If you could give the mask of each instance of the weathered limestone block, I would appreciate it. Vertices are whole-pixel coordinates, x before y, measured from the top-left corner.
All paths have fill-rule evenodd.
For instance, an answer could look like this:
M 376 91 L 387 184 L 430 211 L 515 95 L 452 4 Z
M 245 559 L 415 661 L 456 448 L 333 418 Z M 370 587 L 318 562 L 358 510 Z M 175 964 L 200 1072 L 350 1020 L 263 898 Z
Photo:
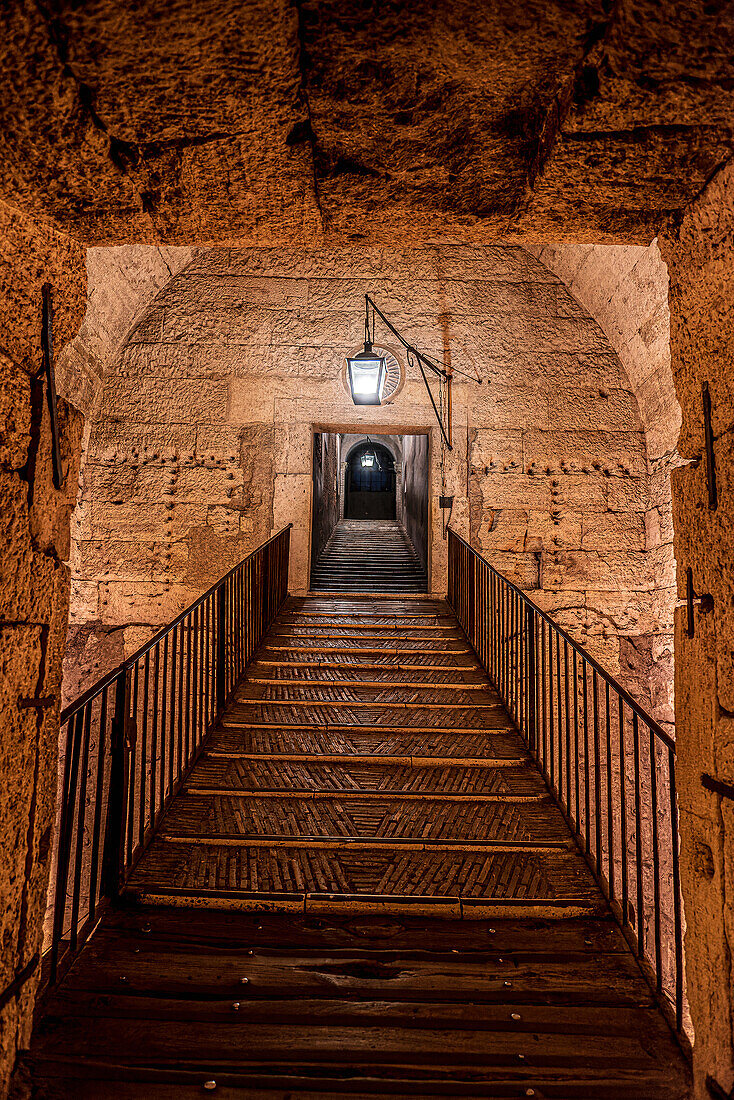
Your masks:
M 603 385 L 598 387 L 574 388 L 562 391 L 555 389 L 549 398 L 549 418 L 552 429 L 560 431 L 587 431 L 602 430 L 635 432 L 639 430 L 639 413 L 636 397 L 626 389 L 612 388 Z
M 163 423 L 139 425 L 123 421 L 107 420 L 103 417 L 94 423 L 89 444 L 89 453 L 96 461 L 114 464 L 124 464 L 132 458 L 144 458 L 155 460 L 175 461 L 180 458 L 193 457 L 197 436 L 196 428 L 190 423 L 168 425 Z
M 647 549 L 645 521 L 644 513 L 634 513 L 620 514 L 610 513 L 584 515 L 582 524 L 583 530 L 580 545 L 582 549 L 603 551 L 611 545 L 623 550 L 642 550 Z
M 611 474 L 631 474 L 636 471 L 645 469 L 644 441 L 640 431 L 620 431 L 611 433 L 598 430 L 557 432 L 532 430 L 525 433 L 524 438 L 526 468 L 549 473 L 589 471 L 594 470 Z
M 195 380 L 178 379 L 175 386 L 171 386 L 167 380 L 147 377 L 128 381 L 119 378 L 105 386 L 105 412 L 109 417 L 131 419 L 139 423 L 190 424 L 217 423 L 225 420 L 227 404 L 227 383 L 210 381 L 205 388 Z
M 202 503 L 181 503 L 170 501 L 166 503 L 150 502 L 144 509 L 137 503 L 100 501 L 92 504 L 92 536 L 98 538 L 111 536 L 137 540 L 163 538 L 175 540 L 183 537 L 191 527 L 205 525 L 207 516 L 207 505 Z
M 183 584 L 168 584 L 165 588 L 157 582 L 138 581 L 134 582 L 118 581 L 109 581 L 100 583 L 100 619 L 103 624 L 125 626 L 133 622 L 152 624 L 159 626 L 167 624 L 185 607 L 201 594 L 199 589 Z
M 523 452 L 522 447 L 523 433 L 518 429 L 507 430 L 506 428 L 494 429 L 474 427 L 474 418 L 472 418 L 472 426 L 470 430 L 470 464 L 478 470 L 483 466 L 490 470 L 503 469 L 509 466 L 518 469 L 522 469 Z

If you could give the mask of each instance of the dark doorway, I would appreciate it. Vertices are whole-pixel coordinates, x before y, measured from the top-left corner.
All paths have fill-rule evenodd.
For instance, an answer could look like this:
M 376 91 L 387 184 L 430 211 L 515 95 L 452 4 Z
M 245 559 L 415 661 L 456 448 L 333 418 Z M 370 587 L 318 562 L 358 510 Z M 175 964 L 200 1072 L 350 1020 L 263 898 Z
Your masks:
M 396 481 L 394 460 L 389 450 L 381 444 L 369 440 L 355 446 L 348 457 L 345 475 L 345 502 L 344 515 L 346 519 L 371 520 L 394 520 L 396 516 Z

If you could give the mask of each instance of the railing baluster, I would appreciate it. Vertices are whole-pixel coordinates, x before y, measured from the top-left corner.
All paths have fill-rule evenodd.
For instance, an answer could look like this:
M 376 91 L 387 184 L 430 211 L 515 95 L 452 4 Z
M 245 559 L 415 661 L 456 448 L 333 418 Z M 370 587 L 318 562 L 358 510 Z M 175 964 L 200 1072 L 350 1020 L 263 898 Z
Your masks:
M 637 712 L 633 711 L 632 719 L 633 733 L 634 761 L 636 860 L 636 900 L 637 904 L 636 919 L 636 928 L 638 947 L 638 954 L 644 954 L 644 923 L 645 919 L 644 906 L 642 851 L 642 825 L 640 771 L 640 750 L 638 716 Z
M 154 652 L 155 658 L 151 739 L 151 775 L 150 794 L 151 806 L 150 817 L 151 827 L 155 824 L 157 811 L 156 804 L 156 795 L 158 787 L 158 726 L 159 704 L 159 674 L 161 659 L 160 644 L 156 644 Z
M 573 652 L 573 680 L 574 702 L 574 730 L 575 776 L 575 814 L 574 818 L 576 831 L 580 834 L 581 826 L 580 795 L 579 740 L 579 694 L 578 671 L 578 655 L 575 646 Z
M 624 715 L 625 710 L 624 703 L 620 697 L 619 706 L 619 741 L 620 785 L 620 819 L 621 853 L 622 860 L 621 867 L 621 904 L 624 923 L 629 922 L 629 858 L 627 820 L 626 760 L 626 731 Z
M 615 892 L 614 855 L 614 826 L 613 803 L 613 783 L 611 757 L 611 722 L 610 699 L 610 683 L 605 680 L 605 696 L 606 766 L 607 801 L 607 875 L 609 887 L 609 894 L 612 898 Z
M 549 699 L 549 778 L 551 789 L 556 792 L 555 745 L 554 729 L 555 725 L 555 706 L 554 677 L 553 636 L 549 629 L 548 646 Z
M 93 928 L 102 905 L 116 899 L 136 858 L 151 837 L 161 814 L 179 788 L 246 664 L 287 597 L 290 537 L 289 526 L 247 557 L 119 667 L 92 686 L 61 715 L 60 726 L 64 739 L 62 787 L 48 904 L 50 976 L 56 978 L 63 944 L 67 941 L 72 956 Z M 108 692 L 114 684 L 114 709 Z M 152 727 L 148 740 L 148 710 Z
M 138 666 L 137 661 L 133 669 L 132 680 L 133 684 L 132 693 L 132 717 L 131 721 L 132 735 L 130 739 L 129 758 L 129 766 L 131 774 L 135 778 L 137 763 L 137 738 L 136 734 L 138 693 Z M 137 786 L 134 781 L 128 785 L 127 798 L 127 824 L 126 841 L 127 861 L 131 862 L 135 832 L 135 806 Z
M 602 851 L 602 808 L 601 785 L 600 745 L 599 730 L 598 681 L 597 670 L 593 668 L 592 675 L 593 714 L 594 760 L 595 854 L 597 873 L 601 875 L 603 870 Z
M 144 841 L 148 817 L 147 802 L 147 796 L 148 746 L 147 732 L 149 685 L 149 667 L 150 651 L 146 651 L 144 661 L 143 686 L 143 700 L 141 726 L 142 726 L 140 743 L 141 777 L 139 826 L 138 835 L 138 843 L 141 847 Z
M 654 988 L 664 1009 L 667 1003 L 678 1030 L 682 1027 L 684 1009 L 682 911 L 679 880 L 678 817 L 675 775 L 675 746 L 671 738 L 598 663 L 523 592 L 494 569 L 449 528 L 448 597 L 458 619 L 551 788 L 573 824 L 589 864 L 629 939 L 654 973 Z M 630 906 L 630 815 L 634 813 L 636 911 Z M 671 867 L 673 930 L 663 918 L 664 885 Z M 666 815 L 659 806 L 663 783 L 668 782 L 670 838 L 660 838 Z M 649 728 L 649 777 L 643 770 L 639 721 Z M 646 920 L 654 921 L 654 948 L 648 957 Z M 674 990 L 670 984 L 667 967 L 672 956 Z M 632 747 L 628 755 L 628 725 L 632 727 Z M 618 747 L 614 745 L 614 723 L 618 723 Z M 633 781 L 627 777 L 627 767 L 633 768 Z M 652 863 L 652 891 L 648 884 Z
M 649 733 L 651 810 L 653 871 L 653 896 L 655 967 L 658 992 L 662 992 L 662 966 L 661 921 L 660 873 L 660 856 L 658 844 L 657 766 L 654 734 L 650 728 Z
M 168 714 L 170 723 L 168 654 L 169 646 L 169 637 L 167 633 L 164 638 L 163 653 L 163 672 L 161 688 L 161 718 L 160 741 L 159 790 L 159 813 L 163 811 L 165 803 L 165 780 L 167 753 L 168 735 L 166 720 Z
M 84 836 L 87 800 L 86 796 L 88 775 L 90 730 L 91 726 L 91 703 L 88 703 L 79 713 L 78 721 L 83 721 L 81 760 L 78 781 L 79 795 L 78 799 L 74 861 L 74 867 L 70 924 L 70 948 L 73 953 L 77 947 L 84 845 Z
M 582 658 L 582 686 L 583 720 L 584 771 L 584 808 L 585 812 L 584 825 L 585 850 L 588 855 L 590 851 L 590 788 L 589 765 L 590 755 L 589 750 L 588 705 L 587 662 L 586 658 Z
M 674 946 L 675 968 L 675 1020 L 678 1031 L 682 1028 L 683 1014 L 683 942 L 678 839 L 678 813 L 676 783 L 675 754 L 673 747 L 668 747 L 668 775 L 672 848 L 672 881 L 674 912 Z
M 67 723 L 67 734 L 65 744 L 63 791 L 57 853 L 56 885 L 54 900 L 53 951 L 51 958 L 52 975 L 55 975 L 58 963 L 59 949 L 63 938 L 67 898 L 67 887 L 71 846 L 71 837 L 76 788 L 76 777 L 78 766 L 78 748 L 81 735 L 82 712 L 78 711 Z
M 89 907 L 90 921 L 94 920 L 97 908 L 99 891 L 98 878 L 102 812 L 103 795 L 105 783 L 105 773 L 108 687 L 104 686 L 101 693 L 97 749 L 97 771 L 96 775 L 93 838 L 91 857 L 89 896 Z
M 572 769 L 571 756 L 571 734 L 569 700 L 569 658 L 568 641 L 564 638 L 564 697 L 565 719 L 565 764 L 566 774 L 565 794 L 567 812 L 571 815 L 571 773 Z

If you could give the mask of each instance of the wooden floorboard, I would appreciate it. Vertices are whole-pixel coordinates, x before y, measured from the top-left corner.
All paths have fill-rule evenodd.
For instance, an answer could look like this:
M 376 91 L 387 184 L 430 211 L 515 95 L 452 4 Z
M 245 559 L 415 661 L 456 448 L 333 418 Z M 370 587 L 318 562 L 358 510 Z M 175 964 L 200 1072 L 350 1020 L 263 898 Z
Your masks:
M 174 1100 L 215 1092 L 233 1100 L 324 1100 L 337 1097 L 527 1097 L 581 1100 L 685 1100 L 691 1095 L 687 1066 L 550 793 L 446 603 L 433 599 L 318 597 L 290 599 L 235 691 L 234 697 L 128 883 L 122 907 L 108 913 L 61 983 L 45 1000 L 26 1061 L 35 1100 Z
M 63 984 L 47 998 L 26 1060 L 36 1099 L 199 1096 L 212 1080 L 219 1096 L 290 1098 L 403 1096 L 605 1098 L 612 1100 L 683 1100 L 690 1095 L 686 1067 L 619 932 L 607 916 L 598 920 L 459 922 L 365 917 L 312 919 L 279 915 L 141 908 L 112 912 L 73 965 Z

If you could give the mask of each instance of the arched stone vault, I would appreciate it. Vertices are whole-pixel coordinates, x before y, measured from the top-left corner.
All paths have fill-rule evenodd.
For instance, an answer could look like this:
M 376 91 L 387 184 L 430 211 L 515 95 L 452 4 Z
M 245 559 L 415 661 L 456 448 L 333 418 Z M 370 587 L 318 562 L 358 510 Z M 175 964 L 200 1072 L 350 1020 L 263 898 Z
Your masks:
M 423 382 L 412 376 L 390 404 L 377 411 L 354 408 L 339 379 L 344 349 L 360 341 L 362 295 L 368 288 L 408 337 L 440 358 L 479 368 L 484 384 L 454 383 L 454 452 L 444 458 L 448 491 L 456 496 L 452 521 L 501 570 L 526 588 L 667 721 L 671 721 L 673 562 L 648 535 L 652 480 L 638 402 L 619 358 L 594 319 L 550 270 L 517 246 L 471 249 L 449 246 L 404 253 L 389 250 L 291 251 L 279 249 L 202 250 L 159 290 L 157 263 L 149 283 L 152 299 L 110 361 L 98 417 L 92 427 L 75 527 L 73 624 L 69 663 L 95 672 L 169 618 L 238 558 L 284 523 L 294 522 L 292 587 L 306 589 L 309 557 L 310 435 L 314 426 L 360 434 L 428 430 L 432 435 L 432 584 L 437 593 L 445 590 L 445 551 L 436 499 L 440 490 L 439 437 Z
M 691 463 L 674 471 L 675 524 L 680 573 L 690 564 L 699 589 L 713 593 L 715 611 L 698 617 L 693 640 L 680 627 L 676 641 L 683 879 L 689 931 L 686 960 L 696 1029 L 696 1098 L 704 1098 L 709 1072 L 728 1090 L 734 1082 L 731 1003 L 732 917 L 731 804 L 700 786 L 703 771 L 732 783 L 732 621 L 731 370 L 734 330 L 731 58 L 734 26 L 725 4 L 645 0 L 633 4 L 535 5 L 420 4 L 410 14 L 386 4 L 360 29 L 360 6 L 273 3 L 187 4 L 184 20 L 177 5 L 61 2 L 51 5 L 10 4 L 2 7 L 0 42 L 8 93 L 0 98 L 0 282 L 2 286 L 2 496 L 9 522 L 2 549 L 4 739 L 0 881 L 3 989 L 30 965 L 38 948 L 54 813 L 60 672 L 66 621 L 69 494 L 49 483 L 49 424 L 32 410 L 31 380 L 39 365 L 39 294 L 43 281 L 52 280 L 57 308 L 57 347 L 72 338 L 85 304 L 84 250 L 89 244 L 227 242 L 319 247 L 327 238 L 336 250 L 368 240 L 394 246 L 463 240 L 485 248 L 494 239 L 648 244 L 657 232 L 670 273 L 673 374 L 684 415 L 680 452 Z M 1 1009 L 0 1090 L 4 1086 L 17 1049 L 27 1043 L 37 976 Z M 711 385 L 720 494 L 718 511 L 708 509 L 702 449 L 701 385 Z M 73 483 L 81 435 L 78 416 L 61 404 L 62 460 Z M 470 531 L 467 508 L 456 519 Z

